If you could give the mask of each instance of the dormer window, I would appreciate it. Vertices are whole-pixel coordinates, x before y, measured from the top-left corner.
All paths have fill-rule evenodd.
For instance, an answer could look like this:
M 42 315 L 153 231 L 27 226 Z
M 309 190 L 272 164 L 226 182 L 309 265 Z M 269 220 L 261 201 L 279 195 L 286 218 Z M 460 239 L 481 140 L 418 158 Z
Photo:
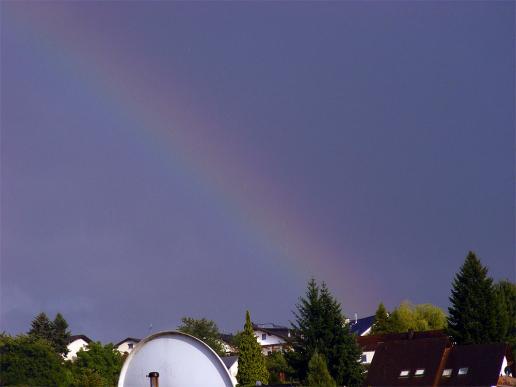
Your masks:
M 425 373 L 425 369 L 416 369 L 415 374 L 413 374 L 417 377 L 422 377 Z
M 400 374 L 399 375 L 400 378 L 405 378 L 409 377 L 410 374 L 410 370 L 401 370 Z
M 466 375 L 468 372 L 468 367 L 461 367 L 463 368 L 459 368 L 458 375 Z

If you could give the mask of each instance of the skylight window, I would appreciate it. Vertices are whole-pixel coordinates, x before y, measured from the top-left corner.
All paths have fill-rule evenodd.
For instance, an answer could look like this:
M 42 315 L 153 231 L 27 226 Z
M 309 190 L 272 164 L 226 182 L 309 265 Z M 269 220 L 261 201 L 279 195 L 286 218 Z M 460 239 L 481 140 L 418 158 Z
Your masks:
M 402 370 L 399 375 L 400 379 L 402 377 L 408 377 L 410 373 L 410 370 Z
M 452 371 L 452 369 L 444 369 L 442 375 L 444 377 L 451 377 Z
M 425 373 L 425 369 L 416 369 L 415 374 L 415 376 L 423 376 Z
M 468 372 L 468 367 L 461 367 L 463 368 L 459 368 L 458 375 L 466 375 Z

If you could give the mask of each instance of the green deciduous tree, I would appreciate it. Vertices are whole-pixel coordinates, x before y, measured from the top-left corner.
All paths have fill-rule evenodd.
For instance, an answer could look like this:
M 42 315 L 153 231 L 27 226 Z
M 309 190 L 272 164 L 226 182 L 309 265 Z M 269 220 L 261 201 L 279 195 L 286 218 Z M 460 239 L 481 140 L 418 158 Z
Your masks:
M 204 342 L 220 355 L 224 355 L 224 349 L 220 339 L 220 333 L 215 322 L 206 318 L 196 319 L 188 317 L 183 317 L 181 320 L 182 324 L 178 328 L 178 330 L 184 333 L 189 334 L 203 341 Z
M 387 311 L 383 303 L 380 303 L 375 314 L 375 318 L 371 330 L 371 334 L 381 334 L 390 332 L 389 325 L 389 316 Z
M 338 384 L 355 385 L 360 385 L 362 381 L 363 369 L 359 362 L 361 351 L 349 329 L 341 310 L 340 304 L 336 301 L 324 283 L 319 287 L 313 278 L 308 284 L 305 297 L 301 297 L 295 313 L 295 322 L 293 326 L 293 351 L 286 354 L 289 363 L 297 373 L 300 380 L 306 380 L 309 362 L 313 355 L 317 352 L 326 358 L 329 372 Z
M 408 301 L 403 301 L 390 315 L 388 321 L 388 332 L 394 333 L 405 332 L 410 330 L 417 331 L 423 331 L 440 329 L 444 329 L 446 326 L 446 316 L 442 310 L 438 307 L 430 304 L 425 304 L 413 305 Z
M 308 364 L 308 369 L 307 380 L 308 386 L 313 387 L 335 387 L 336 384 L 329 372 L 327 366 L 325 358 L 320 353 L 315 352 L 312 356 Z
M 21 335 L 16 337 L 11 337 L 7 335 L 0 335 L 0 385 L 52 386 L 68 386 L 72 380 L 72 374 L 65 368 L 63 358 L 56 353 L 48 341 L 34 336 Z
M 123 355 L 111 344 L 102 345 L 100 342 L 90 342 L 86 350 L 82 349 L 78 351 L 76 360 L 73 362 L 72 367 L 76 385 L 92 383 L 96 380 L 102 380 L 102 385 L 111 385 L 113 386 L 117 384 L 119 375 L 123 364 Z
M 487 276 L 488 269 L 482 265 L 480 261 L 473 252 L 469 252 L 464 263 L 454 278 L 451 291 L 448 324 L 448 332 L 458 344 L 501 342 L 503 334 L 497 321 L 499 313 L 496 296 L 492 283 L 492 279 Z
M 269 383 L 281 383 L 292 374 L 292 369 L 288 364 L 284 355 L 282 351 L 276 351 L 269 354 L 266 358 L 266 363 L 267 369 L 269 373 Z
M 264 357 L 261 352 L 261 348 L 255 337 L 249 313 L 247 310 L 246 315 L 246 320 L 242 334 L 240 335 L 239 346 L 238 373 L 237 379 L 240 386 L 254 386 L 258 380 L 267 385 L 269 378 L 269 374 L 267 370 Z
M 70 387 L 89 387 L 110 386 L 110 383 L 104 378 L 96 371 L 92 369 L 86 368 L 77 368 L 72 365 L 71 369 L 73 370 L 73 380 Z

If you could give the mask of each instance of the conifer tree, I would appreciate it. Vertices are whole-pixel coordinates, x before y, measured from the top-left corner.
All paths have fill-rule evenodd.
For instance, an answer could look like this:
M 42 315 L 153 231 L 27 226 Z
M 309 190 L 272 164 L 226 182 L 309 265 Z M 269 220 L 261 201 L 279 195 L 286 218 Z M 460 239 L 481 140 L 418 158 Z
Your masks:
M 456 275 L 452 285 L 450 300 L 451 304 L 449 308 L 448 327 L 448 332 L 458 344 L 488 343 L 501 341 L 502 337 L 497 321 L 499 310 L 497 306 L 496 297 L 493 288 L 492 279 L 487 276 L 488 269 L 484 267 L 474 253 L 470 251 L 467 256 L 464 263 Z
M 240 386 L 254 386 L 258 380 L 264 384 L 268 383 L 269 376 L 264 357 L 261 352 L 261 348 L 255 336 L 250 317 L 249 311 L 247 311 L 245 325 L 239 341 L 239 349 L 238 370 L 237 379 Z
M 50 343 L 52 343 L 52 323 L 44 312 L 40 312 L 32 321 L 31 324 L 31 328 L 29 332 L 28 332 L 30 336 L 48 341 Z
M 305 298 L 301 298 L 295 313 L 296 322 L 293 326 L 294 339 L 293 346 L 294 351 L 286 353 L 291 366 L 297 371 L 299 379 L 303 380 L 307 377 L 309 361 L 316 351 L 327 359 L 327 368 L 337 384 L 360 385 L 362 380 L 362 367 L 359 361 L 361 351 L 356 342 L 355 337 L 351 333 L 342 313 L 340 304 L 334 298 L 324 283 L 319 287 L 313 278 L 308 284 Z
M 513 283 L 506 280 L 502 280 L 495 285 L 495 290 L 500 310 L 500 314 L 498 318 L 499 322 L 499 329 L 505 333 L 505 338 L 503 341 L 511 345 L 515 357 L 516 355 L 516 284 Z
M 68 328 L 68 323 L 60 313 L 57 313 L 51 325 L 52 330 L 51 333 L 51 340 L 54 348 L 57 353 L 65 355 L 68 353 L 67 345 L 69 341 L 71 334 Z
M 377 309 L 371 331 L 372 334 L 383 334 L 389 332 L 389 316 L 385 307 L 383 303 L 380 303 Z
M 361 363 L 359 362 L 362 352 L 356 341 L 355 337 L 351 332 L 349 326 L 344 317 L 339 303 L 332 295 L 324 282 L 323 282 L 320 289 L 320 300 L 323 313 L 323 327 L 325 334 L 324 338 L 327 346 L 324 352 L 328 361 L 328 369 L 335 380 L 339 385 L 356 386 L 362 384 L 363 374 L 363 369 Z
M 286 353 L 287 360 L 291 366 L 296 372 L 299 379 L 303 380 L 306 378 L 308 370 L 308 362 L 317 350 L 323 348 L 323 345 L 320 334 L 322 330 L 323 319 L 318 286 L 313 278 L 309 281 L 304 297 L 301 297 L 298 304 L 296 305 L 297 311 L 294 311 L 295 323 L 292 324 L 293 350 Z
M 336 385 L 328 370 L 327 366 L 326 361 L 323 356 L 316 352 L 315 352 L 311 358 L 308 365 L 308 371 L 307 380 L 308 386 L 313 387 L 335 387 Z

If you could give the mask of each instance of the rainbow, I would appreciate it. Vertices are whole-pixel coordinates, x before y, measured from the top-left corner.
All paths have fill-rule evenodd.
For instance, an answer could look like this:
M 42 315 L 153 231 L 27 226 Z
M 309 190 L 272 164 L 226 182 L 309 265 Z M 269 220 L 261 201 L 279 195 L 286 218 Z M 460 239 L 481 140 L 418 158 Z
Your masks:
M 279 191 L 266 176 L 262 176 L 245 161 L 245 157 L 235 160 L 225 156 L 236 152 L 215 135 L 223 125 L 223 119 L 203 120 L 199 115 L 189 114 L 189 120 L 177 119 L 182 116 L 179 109 L 184 108 L 179 90 L 189 90 L 182 80 L 174 78 L 174 74 L 167 74 L 177 90 L 164 89 L 158 85 L 151 85 L 135 69 L 147 68 L 150 72 L 154 71 L 152 63 L 134 63 L 123 57 L 123 52 L 113 53 L 100 36 L 80 34 L 69 36 L 77 27 L 67 13 L 67 5 L 63 3 L 58 7 L 47 8 L 48 3 L 4 3 L 4 7 L 12 7 L 8 13 L 14 18 L 8 22 L 10 28 L 15 28 L 24 34 L 29 33 L 36 44 L 33 48 L 38 54 L 53 62 L 57 56 L 62 66 L 73 75 L 114 111 L 129 118 L 139 130 L 137 134 L 142 143 L 151 152 L 159 152 L 167 156 L 162 159 L 170 166 L 182 168 L 202 183 L 203 188 L 226 208 L 229 214 L 250 237 L 257 240 L 277 258 L 275 263 L 290 275 L 295 274 L 306 279 L 310 276 L 326 281 L 331 288 L 350 289 L 357 288 L 366 276 L 358 270 L 346 253 L 332 246 L 316 227 L 291 207 L 289 197 L 293 194 Z M 208 112 L 210 117 L 218 117 L 210 106 L 192 107 L 193 112 Z M 373 292 L 375 287 L 368 284 L 368 291 Z M 140 55 L 140 60 L 144 61 L 146 56 Z M 94 39 L 95 45 L 88 44 Z

